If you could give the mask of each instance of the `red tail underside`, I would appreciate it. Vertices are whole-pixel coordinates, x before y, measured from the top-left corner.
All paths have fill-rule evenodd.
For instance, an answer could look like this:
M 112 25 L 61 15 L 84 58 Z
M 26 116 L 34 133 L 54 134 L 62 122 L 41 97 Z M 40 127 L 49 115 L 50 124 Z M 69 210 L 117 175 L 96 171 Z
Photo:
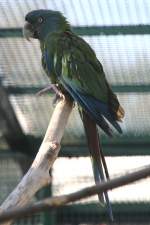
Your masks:
M 103 167 L 105 171 L 106 178 L 109 179 L 109 175 L 106 163 L 103 152 L 101 146 L 99 138 L 97 129 L 96 124 L 84 110 L 82 115 L 83 117 L 83 122 L 87 138 L 90 154 L 93 159 L 94 159 L 97 164 L 98 165 L 103 164 Z
M 98 183 L 102 181 L 102 180 L 109 179 L 109 175 L 106 163 L 100 142 L 97 129 L 96 124 L 85 111 L 82 111 L 82 117 L 85 130 L 87 138 L 90 154 L 93 160 L 93 169 L 95 182 Z M 112 208 L 109 199 L 108 193 L 107 192 L 103 192 L 104 195 L 98 195 L 100 202 L 103 203 L 105 202 L 106 206 L 109 216 L 111 222 L 114 220 L 113 215 Z M 105 172 L 105 174 L 104 175 L 103 168 Z

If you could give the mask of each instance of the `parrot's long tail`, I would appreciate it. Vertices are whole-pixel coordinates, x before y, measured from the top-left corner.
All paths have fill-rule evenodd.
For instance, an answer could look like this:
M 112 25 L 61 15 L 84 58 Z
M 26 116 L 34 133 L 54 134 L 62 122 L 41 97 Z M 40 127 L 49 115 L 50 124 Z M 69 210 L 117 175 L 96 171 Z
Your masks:
M 93 170 L 95 182 L 96 184 L 106 179 L 109 179 L 109 175 L 106 163 L 100 143 L 98 134 L 96 124 L 89 116 L 85 111 L 82 111 L 82 118 L 87 138 L 90 154 L 92 158 Z M 98 195 L 100 202 L 106 205 L 110 220 L 113 221 L 113 215 L 111 206 L 107 192 L 102 193 L 104 194 Z

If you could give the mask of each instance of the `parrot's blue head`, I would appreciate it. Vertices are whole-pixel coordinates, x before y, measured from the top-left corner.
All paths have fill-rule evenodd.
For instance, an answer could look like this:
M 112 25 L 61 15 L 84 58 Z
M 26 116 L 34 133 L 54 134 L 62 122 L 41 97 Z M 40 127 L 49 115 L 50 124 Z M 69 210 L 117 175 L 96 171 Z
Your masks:
M 25 17 L 26 22 L 23 29 L 23 33 L 24 35 L 27 39 L 34 38 L 41 40 L 44 40 L 47 35 L 51 32 L 62 32 L 68 30 L 70 30 L 70 26 L 66 19 L 60 12 L 51 10 L 46 10 L 43 9 L 39 10 L 35 10 L 28 13 Z

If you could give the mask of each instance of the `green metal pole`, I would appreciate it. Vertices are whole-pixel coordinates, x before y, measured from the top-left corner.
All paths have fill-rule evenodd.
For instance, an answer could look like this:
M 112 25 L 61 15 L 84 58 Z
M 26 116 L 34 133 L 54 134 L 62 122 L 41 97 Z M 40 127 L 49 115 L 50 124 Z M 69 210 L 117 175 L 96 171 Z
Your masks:
M 56 214 L 55 209 L 54 211 L 50 213 L 47 211 L 46 211 L 42 213 L 42 224 L 45 225 L 56 225 Z M 43 199 L 49 197 L 53 196 L 52 195 L 52 181 L 51 179 L 51 184 L 46 187 L 45 187 L 40 191 L 39 191 L 37 195 L 38 197 L 38 199 Z
M 50 213 L 47 211 L 43 213 L 43 220 L 42 218 L 43 222 L 43 225 L 56 225 L 55 220 L 56 219 L 55 216 L 55 209 L 54 211 Z M 43 197 L 46 198 L 44 197 L 48 197 L 52 196 L 52 192 L 51 188 L 52 190 L 52 185 L 51 185 L 48 187 L 44 188 L 43 193 Z

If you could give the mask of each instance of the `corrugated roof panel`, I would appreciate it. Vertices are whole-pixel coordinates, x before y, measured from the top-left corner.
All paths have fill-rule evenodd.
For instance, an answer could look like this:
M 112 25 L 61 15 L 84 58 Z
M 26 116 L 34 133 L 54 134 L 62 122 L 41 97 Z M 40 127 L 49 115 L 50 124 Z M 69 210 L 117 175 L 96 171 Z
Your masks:
M 0 39 L 0 43 L 1 49 L 0 56 L 3 72 L 3 81 L 5 85 L 25 86 L 29 86 L 46 85 L 49 81 L 42 68 L 41 63 L 41 54 L 40 50 L 39 43 L 36 41 L 29 42 L 24 39 L 20 38 L 13 38 L 15 39 L 7 38 L 3 38 L 5 39 Z
M 130 84 L 143 84 L 145 83 L 150 84 L 150 76 L 148 75 L 150 70 L 150 35 L 120 35 L 118 36 L 102 36 L 84 37 L 89 43 L 95 51 L 99 59 L 103 66 L 109 80 L 113 84 L 123 84 L 121 85 Z
M 139 1 L 134 0 L 130 1 L 131 0 L 120 0 L 122 1 L 114 0 L 91 0 L 59 0 L 61 1 L 55 0 L 51 1 L 47 0 L 43 1 L 33 0 L 17 0 L 19 1 L 14 0 L 8 1 L 9 0 L 4 0 L 0 2 L 0 27 L 22 27 L 24 20 L 24 15 L 29 11 L 42 8 L 48 8 L 54 10 L 58 10 L 64 13 L 64 14 L 68 19 L 72 25 L 76 26 L 77 25 L 83 26 L 88 25 L 88 26 L 95 25 L 105 26 L 114 25 L 145 24 L 149 24 L 150 22 L 149 18 L 150 4 L 149 0 L 137 0 Z

